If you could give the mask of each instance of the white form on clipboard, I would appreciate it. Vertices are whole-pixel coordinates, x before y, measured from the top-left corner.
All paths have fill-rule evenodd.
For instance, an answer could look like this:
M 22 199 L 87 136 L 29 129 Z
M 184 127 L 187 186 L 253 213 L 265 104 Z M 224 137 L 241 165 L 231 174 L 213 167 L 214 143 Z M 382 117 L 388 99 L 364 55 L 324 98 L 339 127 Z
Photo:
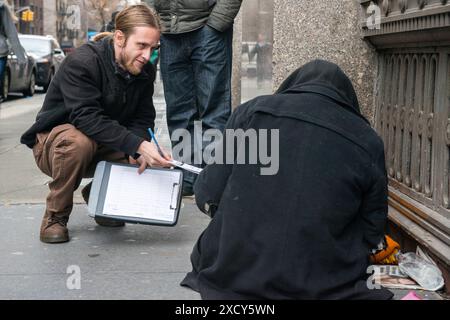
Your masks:
M 111 216 L 130 217 L 163 221 L 169 222 L 174 220 L 174 216 L 177 208 L 177 197 L 179 190 L 179 175 L 177 172 L 149 170 L 145 170 L 140 176 L 135 167 L 117 166 L 112 165 L 110 173 L 107 190 L 104 201 L 103 214 Z

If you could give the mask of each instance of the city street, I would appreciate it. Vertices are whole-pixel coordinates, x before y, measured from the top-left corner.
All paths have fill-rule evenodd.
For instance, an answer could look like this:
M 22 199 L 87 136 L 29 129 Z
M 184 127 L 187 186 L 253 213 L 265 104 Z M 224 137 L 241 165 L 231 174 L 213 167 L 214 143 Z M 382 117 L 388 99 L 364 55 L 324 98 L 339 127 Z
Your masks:
M 196 240 L 210 220 L 197 209 L 191 198 L 184 199 L 179 222 L 175 227 L 169 228 L 127 224 L 125 228 L 111 229 L 98 226 L 87 214 L 87 207 L 84 203 L 78 190 L 75 196 L 75 206 L 68 225 L 71 239 L 68 243 L 55 245 L 45 244 L 39 241 L 39 229 L 45 206 L 44 205 L 50 178 L 41 173 L 35 165 L 31 150 L 19 142 L 20 135 L 32 124 L 45 96 L 38 93 L 33 98 L 12 97 L 0 106 L 0 233 L 2 237 L 0 254 L 0 299 L 199 299 L 199 294 L 178 285 L 190 268 L 189 255 Z M 161 143 L 167 149 L 169 145 L 161 87 L 156 89 L 155 103 L 158 115 L 156 132 Z M 71 280 L 79 273 L 80 277 L 79 287 Z M 90 180 L 83 180 L 84 185 Z
M 0 0 L 0 300 L 182 300 L 183 310 L 187 300 L 201 300 L 200 294 L 179 285 L 191 268 L 191 253 L 200 236 L 200 263 L 195 264 L 203 297 L 271 297 L 283 299 L 359 297 L 375 299 L 381 286 L 392 291 L 394 300 L 450 300 L 450 1 L 341 1 L 235 0 L 221 1 L 87 0 Z M 194 195 L 182 198 L 181 207 L 175 204 L 177 189 L 191 195 L 190 183 L 180 183 L 176 172 L 147 171 L 141 177 L 132 169 L 106 165 L 101 185 L 94 182 L 89 207 L 110 215 L 140 217 L 169 221 L 180 208 L 176 226 L 170 227 L 130 224 L 116 228 L 100 226 L 90 215 L 81 191 L 93 181 L 85 178 L 73 195 L 73 208 L 66 228 L 72 193 L 83 172 L 92 155 L 114 160 L 117 154 L 103 154 L 68 122 L 101 144 L 128 154 L 140 153 L 147 164 L 162 163 L 160 149 L 111 124 L 111 120 L 133 131 L 145 129 L 169 155 L 184 162 L 191 153 L 196 163 L 226 163 L 226 182 L 218 172 L 208 172 L 196 187 L 221 198 L 217 205 L 196 193 L 200 205 L 220 210 L 213 221 L 198 209 Z M 33 145 L 35 132 L 40 138 L 34 152 L 19 139 L 34 124 L 45 100 L 46 108 L 26 142 Z M 148 128 L 154 111 L 146 109 L 154 80 L 153 103 L 156 111 L 154 136 Z M 166 113 L 174 130 L 180 143 L 172 150 Z M 153 81 L 140 71 L 151 63 L 157 68 Z M 227 125 L 237 129 L 217 134 L 229 116 L 231 103 L 234 114 Z M 41 133 L 62 124 L 43 140 Z M 205 140 L 218 141 L 225 136 L 224 148 Z M 68 118 L 59 106 L 73 110 Z M 101 100 L 99 109 L 91 99 Z

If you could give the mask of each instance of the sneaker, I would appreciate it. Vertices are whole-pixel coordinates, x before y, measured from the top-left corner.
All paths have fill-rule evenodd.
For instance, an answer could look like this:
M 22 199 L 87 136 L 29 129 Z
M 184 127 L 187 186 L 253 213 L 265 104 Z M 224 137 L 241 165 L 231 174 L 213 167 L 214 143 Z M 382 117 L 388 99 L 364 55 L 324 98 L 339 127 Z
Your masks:
M 69 241 L 69 236 L 67 227 L 68 217 L 62 217 L 55 215 L 51 215 L 46 212 L 43 218 L 40 231 L 40 240 L 45 243 L 61 243 Z

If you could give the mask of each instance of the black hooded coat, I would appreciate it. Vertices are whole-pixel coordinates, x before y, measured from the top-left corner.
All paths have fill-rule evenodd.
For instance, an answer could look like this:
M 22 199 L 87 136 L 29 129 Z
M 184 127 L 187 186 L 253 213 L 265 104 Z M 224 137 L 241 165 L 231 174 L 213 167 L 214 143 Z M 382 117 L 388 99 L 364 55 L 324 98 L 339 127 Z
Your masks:
M 197 204 L 201 210 L 212 215 L 213 219 L 198 240 L 191 255 L 193 269 L 180 284 L 200 292 L 202 299 L 389 299 L 393 294 L 384 289 L 369 290 L 367 283 L 370 250 L 376 247 L 384 237 L 387 220 L 387 183 L 383 142 L 360 112 L 356 94 L 349 79 L 337 65 L 316 59 L 294 72 L 274 95 L 258 97 L 238 107 L 227 124 L 227 129 L 279 129 L 279 172 L 275 175 L 261 175 L 262 164 L 216 164 L 205 167 L 194 187 Z M 224 134 L 223 147 L 229 142 Z

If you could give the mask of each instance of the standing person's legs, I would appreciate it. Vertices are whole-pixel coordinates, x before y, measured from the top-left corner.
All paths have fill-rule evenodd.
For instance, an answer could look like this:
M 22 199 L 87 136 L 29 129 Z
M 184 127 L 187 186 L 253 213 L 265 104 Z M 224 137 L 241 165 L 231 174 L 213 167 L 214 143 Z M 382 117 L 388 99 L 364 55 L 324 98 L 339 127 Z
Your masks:
M 200 116 L 204 131 L 211 128 L 216 129 L 223 130 L 231 114 L 231 84 L 232 62 L 232 41 L 233 29 L 231 28 L 224 32 L 219 32 L 209 26 L 205 26 L 197 35 L 196 41 L 192 58 L 193 62 L 195 77 L 195 86 Z
M 260 57 L 258 57 L 257 62 L 257 86 L 259 90 L 261 88 L 264 81 L 265 71 L 265 67 Z
M 219 32 L 209 26 L 205 26 L 197 34 L 195 40 L 192 58 L 194 67 L 195 79 L 195 84 L 199 114 L 199 118 L 202 122 L 202 134 L 209 129 L 217 129 L 222 132 L 231 114 L 231 84 L 232 62 L 232 41 L 233 29 L 231 28 L 224 32 Z M 200 138 L 198 140 L 203 151 L 208 144 Z M 203 158 L 203 165 L 205 160 Z
M 177 140 L 172 134 L 178 129 L 185 129 L 193 138 L 194 126 L 194 122 L 198 117 L 196 93 L 194 83 L 194 73 L 190 57 L 192 50 L 190 40 L 194 32 L 178 35 L 163 35 L 161 38 L 161 56 L 160 60 L 161 66 L 161 72 L 163 80 L 165 98 L 167 107 L 167 123 L 172 142 L 172 146 L 174 149 L 181 144 L 185 146 L 186 142 L 181 139 Z M 174 154 L 175 159 L 188 163 L 193 163 L 193 155 L 194 149 L 192 146 L 190 150 L 183 150 L 182 154 Z M 188 175 L 184 171 L 184 195 L 188 194 L 192 191 L 193 177 Z
M 73 206 L 73 193 L 77 189 L 86 170 L 90 163 L 97 149 L 97 144 L 70 124 L 65 124 L 53 128 L 51 132 L 37 134 L 37 142 L 33 148 L 33 153 L 37 164 L 41 171 L 54 179 L 49 185 L 50 191 L 46 201 L 46 211 L 41 225 L 40 236 L 41 241 L 51 243 L 65 242 L 69 240 L 68 230 L 66 226 Z

